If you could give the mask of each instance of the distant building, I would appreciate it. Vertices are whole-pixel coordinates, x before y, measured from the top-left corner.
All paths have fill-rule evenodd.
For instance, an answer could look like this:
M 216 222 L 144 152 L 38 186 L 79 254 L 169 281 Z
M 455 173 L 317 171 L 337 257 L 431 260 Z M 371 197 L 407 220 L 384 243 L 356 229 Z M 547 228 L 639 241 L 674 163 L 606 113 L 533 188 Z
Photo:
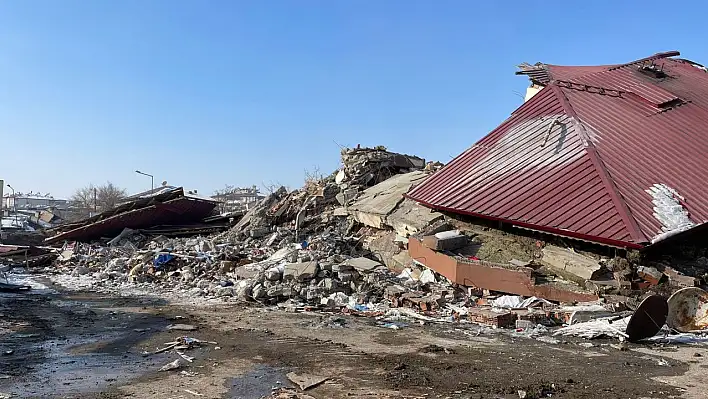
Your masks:
M 220 202 L 219 206 L 222 213 L 241 211 L 248 211 L 253 204 L 266 197 L 261 195 L 259 189 L 255 186 L 247 188 L 234 188 L 224 192 L 215 195 L 210 197 Z
M 2 210 L 9 211 L 16 209 L 19 210 L 32 210 L 53 208 L 60 209 L 64 209 L 68 208 L 68 201 L 65 199 L 58 199 L 48 194 L 44 195 L 40 194 L 28 193 L 30 194 L 16 193 L 15 195 L 8 193 L 3 196 Z

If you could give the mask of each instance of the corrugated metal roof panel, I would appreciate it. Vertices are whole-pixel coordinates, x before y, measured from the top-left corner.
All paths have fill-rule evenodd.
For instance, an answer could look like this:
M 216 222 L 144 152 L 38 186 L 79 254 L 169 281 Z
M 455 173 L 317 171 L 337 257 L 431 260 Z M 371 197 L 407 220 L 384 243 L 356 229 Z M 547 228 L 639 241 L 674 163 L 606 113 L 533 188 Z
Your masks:
M 545 88 L 520 108 L 504 123 L 409 194 L 411 198 L 436 208 L 512 221 L 528 227 L 555 232 L 569 232 L 581 238 L 596 230 L 603 231 L 613 230 L 613 235 L 607 238 L 608 242 L 616 243 L 628 240 L 630 235 L 626 228 L 615 228 L 618 224 L 623 225 L 620 213 L 611 204 L 612 200 L 586 151 L 582 135 L 577 131 L 575 121 L 564 112 L 563 105 L 552 88 Z M 598 205 L 605 211 L 599 213 L 592 213 Z M 593 221 L 586 220 L 591 214 Z
M 409 194 L 410 198 L 434 208 L 509 222 L 521 226 L 614 245 L 637 246 L 645 245 L 668 228 L 658 220 L 650 189 L 658 184 L 668 187 L 693 224 L 708 222 L 708 128 L 708 72 L 685 61 L 663 58 L 678 53 L 664 53 L 620 66 L 576 67 L 544 66 L 555 79 L 566 78 L 565 82 L 555 80 L 511 115 L 509 119 Z M 649 60 L 661 66 L 663 73 L 656 76 L 639 71 L 640 63 Z

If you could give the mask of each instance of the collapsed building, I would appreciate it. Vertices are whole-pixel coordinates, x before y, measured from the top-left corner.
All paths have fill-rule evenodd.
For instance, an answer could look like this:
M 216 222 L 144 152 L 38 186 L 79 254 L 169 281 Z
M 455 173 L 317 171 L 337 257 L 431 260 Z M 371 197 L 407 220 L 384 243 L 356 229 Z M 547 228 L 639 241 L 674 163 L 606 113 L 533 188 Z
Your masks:
M 216 204 L 179 191 L 168 191 L 150 198 L 139 198 L 84 221 L 54 229 L 47 243 L 64 246 L 50 271 L 90 277 L 92 289 L 120 290 L 132 286 L 199 297 L 307 307 L 341 308 L 354 313 L 381 314 L 387 308 L 411 307 L 428 317 L 442 315 L 500 327 L 515 326 L 517 321 L 536 323 L 567 322 L 577 309 L 570 305 L 583 304 L 602 314 L 636 308 L 639 299 L 651 293 L 666 294 L 677 288 L 701 286 L 708 268 L 708 254 L 701 238 L 708 210 L 704 183 L 707 145 L 699 140 L 703 121 L 708 119 L 708 74 L 700 65 L 674 57 L 679 53 L 664 53 L 625 64 L 593 67 L 567 67 L 543 64 L 523 64 L 518 72 L 532 80 L 526 102 L 498 127 L 447 165 L 389 151 L 384 147 L 342 149 L 340 169 L 320 180 L 309 180 L 298 190 L 279 189 L 265 197 L 221 230 L 210 229 L 208 221 L 224 217 L 210 215 Z M 175 227 L 189 218 L 189 226 Z
M 523 64 L 517 73 L 528 76 L 531 82 L 526 102 L 499 126 L 425 182 L 408 193 L 407 197 L 436 210 L 510 226 L 519 234 L 529 230 L 625 250 L 647 251 L 662 244 L 678 243 L 701 235 L 708 215 L 708 187 L 705 183 L 708 145 L 702 139 L 708 114 L 708 74 L 702 65 L 675 57 L 679 52 L 669 52 L 618 65 L 573 67 L 542 64 Z M 599 279 L 600 263 L 586 260 L 571 251 L 544 251 L 541 258 L 583 280 Z M 622 272 L 602 276 L 619 284 L 632 277 L 625 261 L 618 265 L 607 265 L 611 271 Z M 699 276 L 708 270 L 704 265 L 700 270 L 686 266 L 679 271 Z M 662 275 L 651 269 L 643 276 L 653 283 Z

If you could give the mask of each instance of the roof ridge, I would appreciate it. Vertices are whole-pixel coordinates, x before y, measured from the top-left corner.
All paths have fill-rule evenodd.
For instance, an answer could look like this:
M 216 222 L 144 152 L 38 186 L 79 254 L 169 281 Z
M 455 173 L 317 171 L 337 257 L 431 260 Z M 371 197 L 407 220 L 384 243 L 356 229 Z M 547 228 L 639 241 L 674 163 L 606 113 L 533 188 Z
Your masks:
M 609 68 L 608 71 L 623 68 L 629 66 L 635 65 L 639 63 L 656 60 L 659 59 L 668 58 L 676 56 L 680 56 L 680 51 L 672 51 L 656 53 L 651 56 L 642 58 L 634 61 L 622 64 Z
M 590 137 L 584 124 L 580 119 L 563 91 L 557 83 L 553 80 L 549 85 L 558 99 L 566 114 L 572 119 L 576 126 L 580 138 L 595 170 L 601 180 L 622 220 L 623 220 L 632 240 L 637 243 L 647 242 L 648 238 L 642 233 L 626 202 L 622 197 L 613 179 L 609 174 Z

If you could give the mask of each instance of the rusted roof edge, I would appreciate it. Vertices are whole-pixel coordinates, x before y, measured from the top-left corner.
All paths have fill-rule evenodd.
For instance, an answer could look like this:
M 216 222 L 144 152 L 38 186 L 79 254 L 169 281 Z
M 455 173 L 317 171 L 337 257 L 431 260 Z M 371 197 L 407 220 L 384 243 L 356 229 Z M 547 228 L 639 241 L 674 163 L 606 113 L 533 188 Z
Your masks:
M 644 62 L 651 61 L 659 59 L 668 58 L 678 56 L 680 56 L 680 52 L 675 50 L 674 51 L 670 51 L 657 53 L 651 56 L 642 58 L 634 61 L 616 66 L 608 69 L 609 70 L 614 70 Z

